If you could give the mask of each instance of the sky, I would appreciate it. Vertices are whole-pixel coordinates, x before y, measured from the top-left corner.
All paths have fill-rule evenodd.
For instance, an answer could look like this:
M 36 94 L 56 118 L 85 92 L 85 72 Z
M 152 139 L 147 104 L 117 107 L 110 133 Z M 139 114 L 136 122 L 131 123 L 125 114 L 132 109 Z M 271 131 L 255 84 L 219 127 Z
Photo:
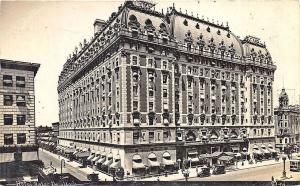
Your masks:
M 58 100 L 57 87 L 58 77 L 69 54 L 73 52 L 75 48 L 85 37 L 88 41 L 94 34 L 93 23 L 96 18 L 107 20 L 113 11 L 117 11 L 118 6 L 125 2 L 116 0 L 112 1 L 0 1 L 0 58 L 5 59 L 25 61 L 29 62 L 40 63 L 41 66 L 36 76 L 35 84 L 36 104 L 36 125 L 51 125 L 51 123 L 58 121 Z M 266 45 L 277 67 L 275 74 L 274 89 L 274 104 L 278 106 L 278 95 L 282 87 L 286 88 L 292 104 L 299 103 L 300 93 L 300 10 L 299 1 L 295 0 L 209 0 L 170 0 L 160 1 L 156 1 L 156 10 L 164 9 L 164 13 L 174 2 L 176 9 L 181 9 L 184 13 L 186 9 L 189 14 L 203 16 L 207 19 L 221 22 L 228 23 L 231 31 L 242 38 L 248 35 L 259 37 Z

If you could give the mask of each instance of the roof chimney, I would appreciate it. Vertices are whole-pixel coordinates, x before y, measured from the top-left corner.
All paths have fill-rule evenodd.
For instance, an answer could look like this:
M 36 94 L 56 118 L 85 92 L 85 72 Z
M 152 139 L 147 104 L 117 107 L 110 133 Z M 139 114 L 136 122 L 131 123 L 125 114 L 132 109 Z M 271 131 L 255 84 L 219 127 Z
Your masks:
M 100 19 L 96 19 L 93 25 L 94 25 L 94 34 L 100 33 L 103 29 L 106 23 L 105 21 Z

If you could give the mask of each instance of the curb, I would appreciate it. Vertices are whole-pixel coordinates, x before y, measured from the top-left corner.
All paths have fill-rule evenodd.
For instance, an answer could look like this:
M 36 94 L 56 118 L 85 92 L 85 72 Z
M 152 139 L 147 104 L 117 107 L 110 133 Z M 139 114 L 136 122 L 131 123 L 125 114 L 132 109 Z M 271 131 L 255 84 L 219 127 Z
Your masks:
M 260 165 L 253 167 L 241 168 L 230 170 L 225 171 L 227 172 L 232 172 L 240 170 L 245 170 L 255 168 L 267 166 L 272 165 L 279 164 L 283 162 L 274 162 L 276 163 L 272 163 L 265 165 Z

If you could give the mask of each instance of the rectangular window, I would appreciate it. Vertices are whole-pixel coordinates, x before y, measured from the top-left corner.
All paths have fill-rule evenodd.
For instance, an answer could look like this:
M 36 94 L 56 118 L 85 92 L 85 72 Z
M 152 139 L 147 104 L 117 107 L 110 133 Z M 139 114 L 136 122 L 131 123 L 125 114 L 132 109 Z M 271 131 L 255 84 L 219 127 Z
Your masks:
M 163 96 L 165 99 L 168 95 L 167 89 L 163 89 Z
M 26 142 L 26 134 L 24 133 L 20 133 L 18 134 L 17 135 L 17 144 L 25 144 Z
M 4 106 L 12 106 L 13 102 L 13 96 L 11 95 L 4 95 Z
M 134 96 L 138 96 L 138 87 L 137 86 L 133 86 L 133 94 Z
M 168 131 L 164 131 L 163 134 L 164 141 L 165 140 L 167 140 L 169 136 L 169 135 Z
M 138 110 L 138 101 L 133 101 L 133 110 Z
M 149 102 L 149 111 L 153 111 L 154 104 L 152 103 L 154 102 Z
M 149 58 L 151 59 L 148 59 L 148 66 L 150 67 L 154 67 L 154 64 L 153 59 Z
M 132 65 L 138 65 L 138 60 L 137 56 L 132 56 Z
M 13 115 L 11 114 L 4 114 L 4 125 L 12 125 L 13 123 Z
M 13 134 L 4 134 L 4 144 L 7 145 L 12 145 L 13 143 Z
M 150 132 L 149 133 L 149 142 L 153 142 L 154 140 L 154 132 L 152 131 Z
M 157 141 L 161 141 L 161 133 L 159 131 L 157 134 Z
M 167 83 L 167 79 L 168 79 L 167 75 L 163 75 L 163 83 L 166 84 Z
M 26 105 L 25 96 L 21 95 L 17 95 L 16 98 L 17 107 L 18 106 L 25 106 Z
M 21 76 L 16 76 L 16 87 L 25 87 L 25 77 Z
M 119 145 L 120 141 L 120 133 L 117 133 L 117 142 Z
M 134 143 L 137 143 L 139 140 L 140 136 L 139 133 L 140 135 L 139 131 L 133 131 L 133 139 Z
M 17 115 L 17 125 L 25 125 L 26 117 L 26 115 Z
M 3 86 L 5 86 L 12 87 L 13 81 L 12 80 L 12 76 L 10 75 L 3 75 Z
M 149 97 L 153 97 L 154 95 L 154 91 L 153 90 L 149 90 Z
M 167 61 L 163 61 L 163 69 L 167 69 Z

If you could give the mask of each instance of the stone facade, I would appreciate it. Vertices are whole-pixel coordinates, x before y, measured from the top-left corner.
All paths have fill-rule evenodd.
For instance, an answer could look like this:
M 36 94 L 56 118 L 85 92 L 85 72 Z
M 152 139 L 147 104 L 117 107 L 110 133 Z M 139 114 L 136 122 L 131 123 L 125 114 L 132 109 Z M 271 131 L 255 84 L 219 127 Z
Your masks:
M 238 153 L 245 149 L 250 152 L 264 144 L 273 149 L 275 144 L 273 113 L 273 85 L 275 66 L 265 45 L 256 37 L 248 36 L 242 40 L 235 36 L 229 29 L 228 25 L 217 24 L 182 13 L 173 7 L 169 8 L 166 14 L 155 11 L 151 3 L 146 3 L 126 1 L 124 5 L 119 8 L 118 12 L 112 15 L 101 30 L 97 32 L 91 41 L 80 44 L 80 51 L 76 49 L 65 64 L 59 78 L 58 91 L 59 95 L 60 121 L 59 144 L 63 146 L 73 146 L 87 148 L 92 151 L 103 151 L 121 156 L 121 163 L 125 171 L 132 172 L 134 155 L 139 155 L 144 165 L 152 166 L 147 160 L 154 153 L 160 164 L 165 153 L 169 154 L 173 162 L 179 160 L 190 159 L 189 154 L 201 154 L 212 153 L 216 151 L 234 152 Z

